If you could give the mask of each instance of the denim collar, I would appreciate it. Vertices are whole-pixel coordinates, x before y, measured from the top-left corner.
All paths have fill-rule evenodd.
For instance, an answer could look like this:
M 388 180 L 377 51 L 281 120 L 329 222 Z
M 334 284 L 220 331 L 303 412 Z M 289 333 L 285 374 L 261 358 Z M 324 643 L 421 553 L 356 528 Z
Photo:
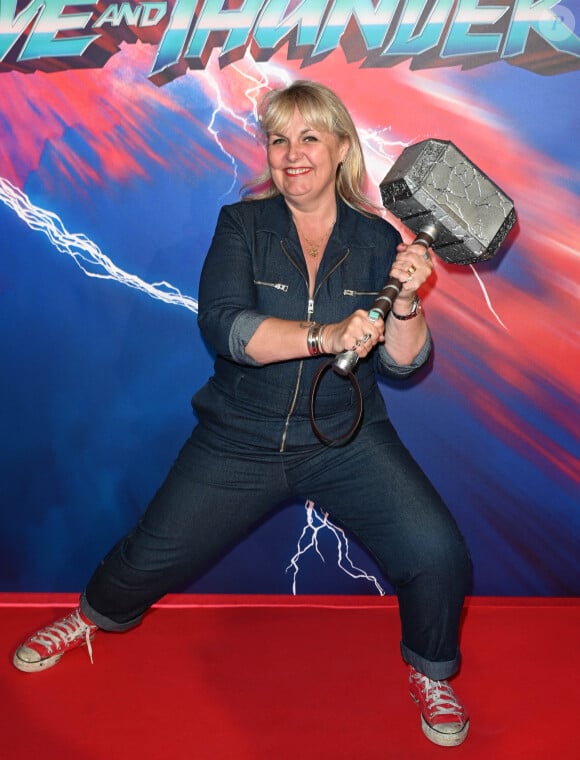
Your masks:
M 365 249 L 374 248 L 377 244 L 377 233 L 371 234 L 372 226 L 368 224 L 369 219 L 348 205 L 337 194 L 337 219 L 331 235 L 327 245 L 327 250 L 324 257 L 325 267 L 332 266 L 347 250 L 351 252 L 361 248 Z M 262 230 L 272 233 L 281 239 L 288 241 L 292 248 L 301 249 L 296 228 L 293 221 L 291 213 L 283 197 L 279 195 L 266 201 L 265 212 L 262 216 Z

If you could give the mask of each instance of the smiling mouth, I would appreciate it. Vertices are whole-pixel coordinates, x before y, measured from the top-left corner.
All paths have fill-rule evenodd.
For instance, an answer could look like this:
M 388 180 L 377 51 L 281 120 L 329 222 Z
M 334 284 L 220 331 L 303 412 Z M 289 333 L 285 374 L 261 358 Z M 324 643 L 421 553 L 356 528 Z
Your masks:
M 286 170 L 285 168 L 285 173 L 290 176 L 298 176 L 303 175 L 310 172 L 312 170 L 309 168 L 287 168 Z

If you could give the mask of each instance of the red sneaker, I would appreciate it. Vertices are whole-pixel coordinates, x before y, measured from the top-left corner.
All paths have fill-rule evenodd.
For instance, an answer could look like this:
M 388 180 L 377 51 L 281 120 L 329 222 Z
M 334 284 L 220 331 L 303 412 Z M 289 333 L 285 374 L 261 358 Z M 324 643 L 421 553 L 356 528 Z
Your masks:
M 433 681 L 410 666 L 409 673 L 410 695 L 421 710 L 422 728 L 425 735 L 434 743 L 443 746 L 455 746 L 461 744 L 466 738 L 469 727 L 469 719 L 467 713 L 458 700 L 453 690 L 447 681 Z
M 91 641 L 99 628 L 83 617 L 79 607 L 67 616 L 39 630 L 25 641 L 16 651 L 13 658 L 13 663 L 16 668 L 25 672 L 35 672 L 55 666 L 64 654 L 82 645 L 87 646 L 91 663 L 93 662 Z

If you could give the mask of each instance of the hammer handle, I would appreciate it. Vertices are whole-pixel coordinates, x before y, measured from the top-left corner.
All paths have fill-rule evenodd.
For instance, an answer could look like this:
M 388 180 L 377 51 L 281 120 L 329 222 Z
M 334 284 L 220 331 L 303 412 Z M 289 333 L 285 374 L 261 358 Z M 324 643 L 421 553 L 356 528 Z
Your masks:
M 390 277 L 385 285 L 377 296 L 369 311 L 369 316 L 372 320 L 380 317 L 385 320 L 402 288 L 402 283 L 394 277 Z M 358 361 L 358 354 L 353 350 L 347 350 L 337 355 L 333 361 L 333 368 L 336 373 L 343 376 L 348 376 L 349 372 L 352 372 Z M 413 244 L 422 244 L 427 250 L 433 243 L 436 236 L 436 229 L 434 225 L 427 225 L 421 229 L 415 238 Z
M 376 318 L 379 316 L 384 320 L 391 309 L 394 301 L 400 292 L 403 283 L 391 276 L 378 295 L 369 311 L 369 316 Z M 430 226 L 421 229 L 415 238 L 412 244 L 420 244 L 424 246 L 426 250 L 431 246 L 435 238 L 435 229 Z

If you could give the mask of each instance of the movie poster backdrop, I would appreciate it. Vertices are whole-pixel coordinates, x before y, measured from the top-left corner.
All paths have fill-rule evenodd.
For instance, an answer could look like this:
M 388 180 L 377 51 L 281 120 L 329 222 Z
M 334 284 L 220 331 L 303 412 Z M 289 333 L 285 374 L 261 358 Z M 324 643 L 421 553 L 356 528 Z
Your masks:
M 406 145 L 429 138 L 451 140 L 513 199 L 519 221 L 498 256 L 477 266 L 455 266 L 436 260 L 436 274 L 421 294 L 435 343 L 432 361 L 411 380 L 382 382 L 384 398 L 402 437 L 444 497 L 469 541 L 474 563 L 476 595 L 578 595 L 580 530 L 578 443 L 578 253 L 580 237 L 580 8 L 578 0 L 311 0 L 171 0 L 164 2 L 0 0 L 0 241 L 1 459 L 0 591 L 79 591 L 106 550 L 137 521 L 195 423 L 189 399 L 211 374 L 213 360 L 196 326 L 198 279 L 220 206 L 238 201 L 241 186 L 263 166 L 264 152 L 257 128 L 256 106 L 265 91 L 305 77 L 330 85 L 347 103 L 359 128 L 369 169 L 369 193 L 379 202 L 378 185 Z M 192 592 L 392 594 L 392 589 L 368 555 L 326 517 L 323 504 L 287 504 L 189 588 Z M 407 240 L 411 233 L 385 211 Z

